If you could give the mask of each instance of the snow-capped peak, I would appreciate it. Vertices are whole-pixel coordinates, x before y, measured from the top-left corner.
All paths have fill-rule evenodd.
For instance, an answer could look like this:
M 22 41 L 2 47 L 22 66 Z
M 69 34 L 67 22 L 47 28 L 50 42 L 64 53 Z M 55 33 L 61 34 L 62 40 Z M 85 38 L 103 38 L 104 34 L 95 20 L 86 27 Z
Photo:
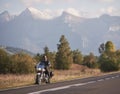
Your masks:
M 26 11 L 25 14 L 27 11 L 27 15 L 28 13 L 32 15 L 33 18 L 38 19 L 47 19 L 45 20 L 50 19 L 60 16 L 60 14 L 64 15 L 65 16 L 71 16 L 80 17 L 79 11 L 76 10 L 71 8 L 67 9 L 63 11 L 59 10 L 53 11 L 48 9 L 40 10 L 37 9 L 32 7 L 27 8 L 25 11 Z
M 69 14 L 73 15 L 77 17 L 81 17 L 80 16 L 79 10 L 77 10 L 73 8 L 69 8 L 64 11 L 67 12 Z
M 41 11 L 32 7 L 31 7 L 29 8 L 28 8 L 32 15 L 35 19 L 51 19 L 53 17 L 48 13 L 46 12 L 48 11 Z
M 24 17 L 28 16 L 26 17 L 32 16 L 31 11 L 27 8 L 18 16 Z
M 83 18 L 79 16 L 74 15 L 74 14 L 67 11 L 63 11 L 62 15 L 61 16 L 65 23 L 73 24 L 77 23 L 76 24 L 81 22 L 86 18 Z
M 9 21 L 13 18 L 12 17 L 8 12 L 9 11 L 5 11 L 1 13 L 0 16 L 0 20 L 3 22 Z

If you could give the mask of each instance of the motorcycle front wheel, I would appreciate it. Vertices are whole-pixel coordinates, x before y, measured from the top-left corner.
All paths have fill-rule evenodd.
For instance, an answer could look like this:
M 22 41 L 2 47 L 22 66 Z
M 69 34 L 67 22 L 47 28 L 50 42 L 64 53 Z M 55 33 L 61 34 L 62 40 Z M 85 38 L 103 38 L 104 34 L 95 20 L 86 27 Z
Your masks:
M 37 79 L 36 80 L 38 81 L 36 81 L 38 85 L 41 85 L 42 84 L 42 80 L 40 75 L 37 75 Z
M 46 82 L 48 85 L 50 83 L 50 79 L 48 75 L 47 77 Z

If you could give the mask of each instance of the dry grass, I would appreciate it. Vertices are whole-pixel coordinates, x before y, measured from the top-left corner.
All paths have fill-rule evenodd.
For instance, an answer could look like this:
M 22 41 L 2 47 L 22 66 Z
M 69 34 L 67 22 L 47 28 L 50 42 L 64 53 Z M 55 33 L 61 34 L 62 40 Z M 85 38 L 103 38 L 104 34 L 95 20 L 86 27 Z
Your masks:
M 5 75 L 1 74 L 0 77 L 0 89 L 2 89 L 14 87 L 28 85 L 33 84 L 35 78 L 35 74 L 21 75 L 5 74 L 7 75 Z
M 52 82 L 57 82 L 62 81 L 75 79 L 89 77 L 94 76 L 98 76 L 104 74 L 98 69 L 90 69 L 86 67 L 82 66 L 75 65 L 69 70 L 55 70 L 54 73 L 55 74 L 52 79 Z M 78 68 L 75 68 L 76 67 Z
M 54 70 L 54 75 L 51 81 L 54 82 L 58 82 L 62 81 L 75 79 L 79 78 L 83 78 L 93 76 L 97 76 L 102 74 L 99 69 L 88 69 L 87 67 L 81 66 L 75 64 L 73 65 L 72 66 L 70 70 Z M 5 74 L 7 75 L 0 75 L 0 89 L 2 89 L 14 87 L 23 86 L 27 85 L 34 84 L 35 80 L 35 74 L 21 75 Z

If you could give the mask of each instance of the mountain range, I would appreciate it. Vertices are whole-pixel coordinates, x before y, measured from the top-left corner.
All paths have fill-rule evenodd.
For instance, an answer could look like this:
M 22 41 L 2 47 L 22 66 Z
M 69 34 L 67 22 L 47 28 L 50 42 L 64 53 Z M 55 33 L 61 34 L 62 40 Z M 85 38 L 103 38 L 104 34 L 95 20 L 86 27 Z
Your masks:
M 111 16 L 107 14 L 104 14 L 99 17 L 91 18 L 86 18 L 77 16 L 65 11 L 60 15 L 59 16 L 51 17 L 48 13 L 39 11 L 39 10 L 32 8 L 27 8 L 18 15 L 12 15 L 7 11 L 0 13 L 0 45 L 10 46 L 15 47 L 26 49 L 34 53 L 39 53 L 43 52 L 43 48 L 46 46 L 48 47 L 50 51 L 56 51 L 57 49 L 57 45 L 61 36 L 61 35 L 65 35 L 69 43 L 72 50 L 79 49 L 83 54 L 87 54 L 91 52 L 98 54 L 98 48 L 101 43 L 105 43 L 107 41 L 112 41 L 115 45 L 118 50 L 120 47 L 120 16 Z
M 13 55 L 19 53 L 24 53 L 29 55 L 33 57 L 34 55 L 35 57 L 35 54 L 31 52 L 26 50 L 26 49 L 17 48 L 13 47 L 5 46 L 0 45 L 0 49 L 2 49 L 8 53 L 9 55 Z

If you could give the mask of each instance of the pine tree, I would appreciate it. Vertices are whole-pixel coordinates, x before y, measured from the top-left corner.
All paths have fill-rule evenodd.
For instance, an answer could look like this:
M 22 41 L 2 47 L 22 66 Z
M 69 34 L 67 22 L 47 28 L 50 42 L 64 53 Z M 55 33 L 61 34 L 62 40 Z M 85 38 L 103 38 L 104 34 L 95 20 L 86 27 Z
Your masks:
M 115 45 L 111 42 L 113 41 L 107 41 L 104 47 L 105 47 L 105 49 L 101 55 L 100 55 L 99 59 L 100 69 L 105 72 L 114 71 L 118 70 L 119 68 L 119 60 L 117 56 L 119 54 L 116 52 Z
M 72 54 L 71 50 L 69 46 L 69 44 L 67 40 L 64 35 L 62 35 L 59 41 L 61 43 L 59 44 L 58 45 L 58 52 L 56 54 L 56 68 L 59 69 L 69 69 L 71 65 L 73 62 Z
M 44 54 L 48 56 L 49 54 L 49 49 L 46 45 L 44 48 Z
M 93 55 L 95 54 L 91 53 L 90 54 L 85 56 L 83 62 L 83 64 L 90 68 L 97 68 L 98 66 L 97 61 L 97 57 Z
M 51 67 L 54 68 L 55 67 L 54 62 L 55 64 L 55 54 L 57 53 L 53 52 L 50 52 L 48 47 L 46 45 L 44 48 L 44 55 L 46 55 L 48 59 L 51 64 Z
M 82 64 L 83 60 L 83 57 L 80 51 L 78 50 L 79 49 L 75 50 L 71 53 L 73 53 L 73 63 L 78 64 Z
M 114 44 L 113 45 L 112 41 L 107 41 L 107 43 L 105 45 L 105 50 L 107 53 L 111 52 L 115 52 L 116 50 Z

